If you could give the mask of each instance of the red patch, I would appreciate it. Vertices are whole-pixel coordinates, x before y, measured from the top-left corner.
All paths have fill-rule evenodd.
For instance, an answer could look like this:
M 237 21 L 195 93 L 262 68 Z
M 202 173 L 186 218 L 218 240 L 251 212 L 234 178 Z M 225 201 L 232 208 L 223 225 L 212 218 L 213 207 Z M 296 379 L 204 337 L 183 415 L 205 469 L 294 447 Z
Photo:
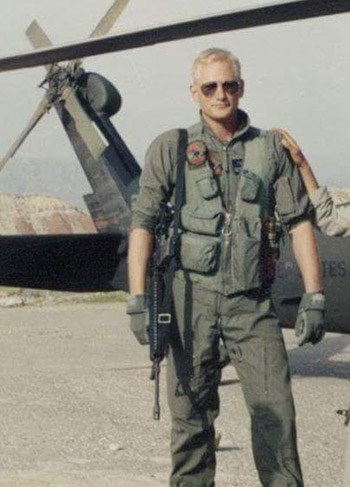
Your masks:
M 204 164 L 206 160 L 207 154 L 207 148 L 204 142 L 200 140 L 198 141 L 194 141 L 189 144 L 186 149 L 186 155 L 188 163 L 192 165 L 198 166 Z
M 208 160 L 214 174 L 215 175 L 219 175 L 221 174 L 223 169 L 222 166 L 220 157 L 218 153 L 214 152 L 209 152 L 208 156 Z

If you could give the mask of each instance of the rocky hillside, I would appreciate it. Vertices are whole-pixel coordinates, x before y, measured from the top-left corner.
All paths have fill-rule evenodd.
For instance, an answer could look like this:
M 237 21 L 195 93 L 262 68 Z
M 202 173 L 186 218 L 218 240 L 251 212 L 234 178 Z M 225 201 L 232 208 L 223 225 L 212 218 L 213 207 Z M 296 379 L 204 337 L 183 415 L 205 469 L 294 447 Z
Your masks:
M 24 195 L 17 195 L 10 193 L 0 193 L 0 235 L 37 234 L 60 234 L 95 233 L 96 231 L 92 220 L 88 212 L 75 207 L 56 198 L 52 197 L 34 194 Z M 343 213 L 350 214 L 350 189 L 330 187 L 329 189 L 339 210 Z
M 21 196 L 9 193 L 0 193 L 0 235 L 31 234 L 48 234 L 95 233 L 96 231 L 90 215 L 86 212 L 71 205 L 63 202 L 56 198 L 34 194 Z

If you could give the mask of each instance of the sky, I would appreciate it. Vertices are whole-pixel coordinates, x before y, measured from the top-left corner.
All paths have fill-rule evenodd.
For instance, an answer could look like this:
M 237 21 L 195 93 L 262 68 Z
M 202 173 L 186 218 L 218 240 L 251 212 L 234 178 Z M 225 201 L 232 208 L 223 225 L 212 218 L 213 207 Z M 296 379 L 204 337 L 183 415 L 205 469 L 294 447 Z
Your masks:
M 85 69 L 101 73 L 116 85 L 123 98 L 122 109 L 112 120 L 142 167 L 146 146 L 160 133 L 173 127 L 186 127 L 197 121 L 199 111 L 189 96 L 190 72 L 192 61 L 201 50 L 215 46 L 231 50 L 240 58 L 246 90 L 240 106 L 249 113 L 253 125 L 264 128 L 281 127 L 289 131 L 298 141 L 313 167 L 320 183 L 340 187 L 350 187 L 350 111 L 348 107 L 350 98 L 350 31 L 349 27 L 350 13 L 330 17 L 294 22 L 205 36 L 122 52 L 87 58 L 84 62 Z M 76 157 L 53 110 L 38 125 L 17 154 L 0 174 L 0 191 L 52 194 L 76 205 L 82 206 L 81 194 L 91 191 Z M 35 17 L 55 45 L 86 39 L 94 27 L 110 6 L 111 0 L 1 0 L 0 35 L 0 57 L 30 50 L 30 45 L 25 36 L 25 29 Z M 238 9 L 268 3 L 264 0 L 220 0 L 216 2 L 205 0 L 131 0 L 110 34 L 128 30 Z M 0 133 L 0 154 L 5 153 L 31 116 L 43 95 L 42 89 L 37 88 L 44 76 L 44 68 L 40 67 L 0 74 L 0 102 L 2 117 Z

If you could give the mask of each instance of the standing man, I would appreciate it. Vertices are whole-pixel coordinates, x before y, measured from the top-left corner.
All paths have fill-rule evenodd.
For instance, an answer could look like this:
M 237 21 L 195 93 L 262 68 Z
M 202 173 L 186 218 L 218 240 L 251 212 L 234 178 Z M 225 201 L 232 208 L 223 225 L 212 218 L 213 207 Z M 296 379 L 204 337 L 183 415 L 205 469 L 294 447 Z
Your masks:
M 168 402 L 172 418 L 171 446 L 172 468 L 170 483 L 172 487 L 213 487 L 216 463 L 214 422 L 219 413 L 218 389 L 220 374 L 218 343 L 221 338 L 238 373 L 251 419 L 254 458 L 262 485 L 266 487 L 300 487 L 304 485 L 296 445 L 295 414 L 286 351 L 278 321 L 270 300 L 271 266 L 276 249 L 274 214 L 276 208 L 283 224 L 287 226 L 305 287 L 296 328 L 299 344 L 320 342 L 324 334 L 323 322 L 324 306 L 319 260 L 309 216 L 309 203 L 295 168 L 289 162 L 278 135 L 252 127 L 248 115 L 237 107 L 245 89 L 238 59 L 229 52 L 221 49 L 210 49 L 201 53 L 193 63 L 191 94 L 200 109 L 200 122 L 187 130 L 187 143 L 182 145 L 181 131 L 171 130 L 157 137 L 149 148 L 140 184 L 140 192 L 134 207 L 129 246 L 129 266 L 130 294 L 127 310 L 131 318 L 131 327 L 141 343 L 147 342 L 147 303 L 146 273 L 153 246 L 155 228 L 164 202 L 174 202 L 174 195 L 181 184 L 177 179 L 177 166 L 184 165 L 184 180 L 177 259 L 178 265 L 173 284 L 173 299 L 175 319 L 171 326 L 170 347 L 167 365 Z

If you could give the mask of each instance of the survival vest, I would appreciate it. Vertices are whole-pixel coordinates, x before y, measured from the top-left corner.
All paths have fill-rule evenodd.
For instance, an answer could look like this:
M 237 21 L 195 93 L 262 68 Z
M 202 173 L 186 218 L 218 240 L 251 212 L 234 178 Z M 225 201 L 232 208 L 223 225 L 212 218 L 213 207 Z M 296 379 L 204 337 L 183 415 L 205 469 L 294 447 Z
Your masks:
M 274 276 L 274 267 L 278 252 L 275 228 L 273 186 L 276 170 L 276 164 L 273 160 L 269 142 L 270 133 L 251 127 L 235 141 L 235 154 L 242 158 L 240 175 L 237 190 L 229 208 L 225 208 L 217 180 L 208 156 L 203 138 L 201 123 L 188 128 L 188 147 L 192 152 L 190 161 L 185 162 L 185 188 L 181 214 L 181 228 L 179 257 L 180 267 L 193 282 L 201 283 L 205 287 L 230 294 L 270 285 Z

